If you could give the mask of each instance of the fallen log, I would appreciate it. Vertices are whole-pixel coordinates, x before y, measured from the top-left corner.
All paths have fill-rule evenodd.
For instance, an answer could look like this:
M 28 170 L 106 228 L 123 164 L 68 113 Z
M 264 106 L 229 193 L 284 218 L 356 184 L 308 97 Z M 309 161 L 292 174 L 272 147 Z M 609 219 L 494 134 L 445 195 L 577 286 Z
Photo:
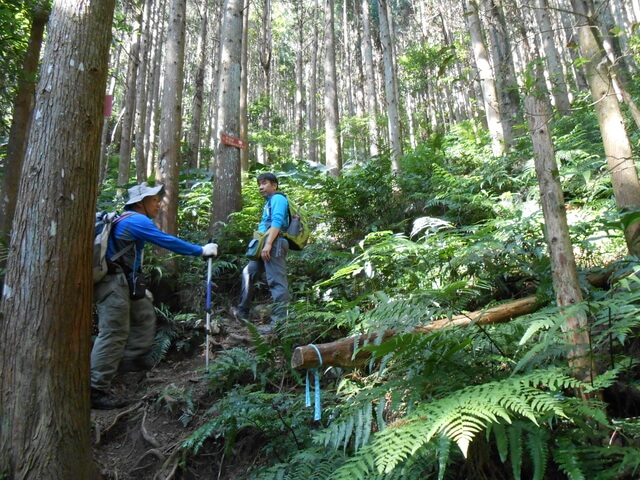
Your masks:
M 322 358 L 322 366 L 357 367 L 366 364 L 370 358 L 370 352 L 359 350 L 354 356 L 354 351 L 364 345 L 373 343 L 377 338 L 376 334 L 365 334 L 323 344 L 300 346 L 294 349 L 291 361 L 292 369 L 307 369 L 321 366 L 319 354 Z M 457 316 L 447 319 L 437 320 L 429 324 L 416 327 L 412 332 L 417 333 L 428 333 L 441 328 L 467 326 L 472 323 L 482 325 L 501 323 L 505 323 L 519 316 L 534 312 L 543 306 L 535 296 L 531 296 L 500 305 L 491 308 Z M 397 330 L 391 329 L 383 332 L 381 342 L 385 341 L 397 334 Z

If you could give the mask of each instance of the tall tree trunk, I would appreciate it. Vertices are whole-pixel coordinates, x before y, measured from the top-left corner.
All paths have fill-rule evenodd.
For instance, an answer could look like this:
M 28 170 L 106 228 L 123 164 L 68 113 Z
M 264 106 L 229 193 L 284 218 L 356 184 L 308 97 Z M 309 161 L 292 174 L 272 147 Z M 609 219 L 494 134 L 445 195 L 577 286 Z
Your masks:
M 494 156 L 497 157 L 504 155 L 504 138 L 502 126 L 500 119 L 500 113 L 494 76 L 484 42 L 477 7 L 473 2 L 475 0 L 463 0 L 464 9 L 471 37 L 473 54 L 477 65 L 484 102 L 484 108 L 487 124 L 492 142 L 492 151 Z
M 490 43 L 493 55 L 493 65 L 495 74 L 501 121 L 502 125 L 505 151 L 509 151 L 515 143 L 517 126 L 522 124 L 523 119 L 520 109 L 520 101 L 512 51 L 513 51 L 505 18 L 505 14 L 501 0 L 485 0 L 485 7 L 489 21 L 489 31 Z
M 271 124 L 271 110 L 273 102 L 272 100 L 271 81 L 272 53 L 271 9 L 271 0 L 263 0 L 262 29 L 262 39 L 260 47 L 260 62 L 263 70 L 264 78 L 264 90 L 265 108 L 261 115 L 262 121 L 261 127 L 265 131 L 269 131 Z M 258 160 L 265 165 L 270 164 L 269 152 L 262 144 L 257 146 L 259 151 Z
M 245 0 L 243 14 L 242 37 L 241 64 L 241 81 L 240 104 L 240 139 L 247 144 L 248 147 L 240 150 L 240 156 L 241 168 L 243 172 L 248 172 L 249 168 L 248 128 L 248 49 L 249 13 L 250 0 Z
M 200 26 L 198 42 L 198 63 L 196 67 L 194 90 L 194 94 L 192 102 L 192 119 L 189 136 L 189 151 L 188 166 L 189 170 L 196 169 L 199 165 L 199 154 L 201 141 L 202 121 L 202 110 L 204 90 L 204 79 L 207 55 L 206 55 L 208 24 L 208 5 L 204 1 L 200 11 Z
M 160 90 L 161 68 L 163 60 L 163 53 L 162 48 L 158 47 L 164 42 L 164 23 L 163 19 L 165 15 L 167 0 L 160 0 L 154 15 L 155 20 L 152 38 L 152 48 L 153 56 L 151 60 L 151 67 L 149 73 L 149 93 L 148 91 L 149 104 L 147 110 L 147 118 L 145 125 L 144 137 L 146 158 L 147 173 L 148 177 L 155 170 L 157 159 L 156 153 L 157 149 L 157 131 L 160 96 Z
M 377 156 L 379 151 L 378 146 L 377 112 L 377 107 L 375 85 L 375 71 L 374 67 L 371 30 L 371 20 L 369 0 L 362 0 L 363 45 L 364 49 L 365 77 L 365 94 L 368 111 L 369 153 L 371 157 Z
M 159 142 L 159 162 L 157 176 L 158 181 L 164 185 L 164 199 L 156 221 L 160 229 L 172 235 L 177 235 L 177 221 L 179 186 L 179 178 L 181 162 L 182 103 L 183 91 L 186 5 L 186 0 L 170 0 L 169 25 L 165 50 L 165 74 L 163 90 Z M 173 268 L 176 264 L 170 264 L 168 268 Z
M 583 310 L 571 309 L 583 301 L 573 249 L 570 237 L 562 188 L 559 178 L 550 125 L 551 113 L 546 94 L 543 75 L 538 55 L 531 53 L 531 61 L 536 63 L 534 88 L 525 96 L 525 109 L 534 151 L 534 158 L 545 225 L 545 233 L 551 261 L 552 277 L 557 306 L 566 309 L 567 316 L 562 328 L 572 348 L 569 358 L 569 364 L 574 370 L 574 375 L 581 380 L 588 381 L 592 378 L 592 368 L 589 352 L 590 341 L 587 318 Z
M 135 143 L 135 153 L 136 177 L 138 182 L 144 182 L 147 178 L 147 167 L 145 147 L 145 135 L 147 116 L 146 114 L 149 102 L 148 89 L 148 77 L 147 73 L 150 56 L 151 7 L 153 0 L 143 0 L 142 24 L 140 40 L 139 57 L 139 65 L 136 90 L 137 91 L 136 106 L 136 120 L 134 125 L 135 131 L 134 139 Z
M 242 32 L 243 20 L 243 0 L 226 0 L 226 4 L 221 36 L 222 48 L 218 120 L 218 141 L 221 134 L 226 134 L 236 138 L 239 134 L 239 112 L 240 100 Z M 230 214 L 237 212 L 241 209 L 241 181 L 240 154 L 236 147 L 226 145 L 220 142 L 218 148 L 218 156 L 214 181 L 213 202 L 213 211 L 210 230 L 212 234 L 216 234 L 220 223 L 227 223 Z
M 304 34 L 304 25 L 305 21 L 304 14 L 304 6 L 300 3 L 296 3 L 297 35 L 298 33 L 295 69 L 296 77 L 295 108 L 295 133 L 294 156 L 296 159 L 301 160 L 304 154 L 304 127 L 305 123 L 304 114 L 304 94 L 305 90 L 304 79 L 304 64 L 303 59 L 305 35 Z
M 601 45 L 597 26 L 594 22 L 593 4 L 591 0 L 571 0 L 576 17 L 579 42 L 583 57 L 587 60 L 584 65 L 598 119 L 617 205 L 622 211 L 640 209 L 640 184 L 630 143 L 626 130 L 619 102 L 613 92 L 610 72 L 612 68 Z M 635 255 L 640 254 L 640 223 L 636 222 L 627 226 L 624 233 L 629 253 Z
M 317 71 L 319 42 L 318 25 L 318 21 L 319 9 L 318 0 L 315 0 L 314 12 L 312 26 L 313 24 L 313 42 L 311 48 L 311 63 L 309 85 L 308 125 L 309 127 L 309 160 L 314 163 L 318 161 L 318 135 L 317 112 Z
M 0 205 L 0 244 L 8 245 L 16 204 L 18 190 L 30 127 L 30 122 L 33 104 L 35 100 L 35 92 L 36 76 L 44 32 L 49 15 L 50 9 L 48 1 L 43 1 L 34 6 L 30 35 L 23 63 L 16 96 L 14 101 L 12 121 L 4 164 Z M 0 260 L 0 265 L 4 267 L 4 260 Z
M 132 144 L 133 131 L 136 106 L 136 93 L 140 46 L 140 33 L 142 12 L 138 13 L 134 13 L 135 17 L 135 23 L 131 33 L 129 53 L 128 57 L 129 59 L 126 83 L 125 98 L 123 107 L 124 113 L 122 120 L 122 134 L 120 146 L 120 153 L 117 184 L 119 188 L 119 194 L 123 194 L 129 181 L 130 175 Z
M 91 448 L 89 377 L 92 299 L 91 250 L 97 191 L 98 163 L 114 0 L 56 0 L 52 11 L 38 86 L 34 117 L 19 192 L 2 301 L 0 330 L 0 470 L 7 479 L 96 479 L 98 475 Z
M 342 164 L 339 129 L 339 112 L 338 108 L 335 54 L 334 4 L 334 0 L 325 0 L 325 46 L 324 71 L 325 132 L 326 164 L 329 170 L 332 175 L 338 175 L 342 168 Z
M 554 37 L 554 30 L 552 26 L 549 14 L 549 7 L 548 0 L 534 0 L 534 10 L 542 45 L 544 49 L 551 87 L 551 91 L 556 109 L 563 114 L 570 112 L 571 106 L 567 87 L 558 53 L 556 47 Z
M 354 116 L 353 93 L 353 81 L 351 50 L 351 43 L 349 34 L 348 9 L 347 9 L 349 0 L 343 0 L 342 9 L 342 41 L 344 48 L 342 49 L 343 57 L 343 76 L 344 85 L 342 90 L 343 92 L 346 114 L 347 118 Z
M 402 146 L 400 132 L 399 105 L 399 100 L 396 87 L 397 79 L 394 55 L 390 25 L 392 24 L 391 19 L 388 13 L 387 0 L 379 0 L 379 24 L 383 55 L 386 99 L 385 105 L 387 113 L 388 125 L 389 145 L 391 153 L 391 164 L 392 172 L 399 172 L 399 158 L 402 154 Z

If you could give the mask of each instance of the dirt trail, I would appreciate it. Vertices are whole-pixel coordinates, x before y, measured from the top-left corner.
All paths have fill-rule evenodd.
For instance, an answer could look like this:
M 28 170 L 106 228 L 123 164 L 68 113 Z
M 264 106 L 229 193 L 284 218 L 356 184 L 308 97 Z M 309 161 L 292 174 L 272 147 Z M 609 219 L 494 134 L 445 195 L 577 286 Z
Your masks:
M 113 384 L 114 391 L 130 400 L 130 404 L 124 408 L 113 410 L 91 410 L 94 457 L 105 480 L 151 479 L 155 480 L 184 479 L 238 479 L 247 469 L 248 463 L 241 460 L 236 466 L 223 457 L 222 442 L 206 442 L 197 458 L 188 458 L 186 471 L 177 469 L 183 459 L 178 446 L 204 422 L 206 412 L 213 402 L 207 380 L 203 377 L 205 365 L 204 349 L 199 349 L 190 358 L 168 358 L 148 372 L 119 373 Z M 220 333 L 211 337 L 210 361 L 214 361 L 216 352 L 240 346 L 251 348 L 250 336 L 245 326 L 232 319 L 226 319 L 220 326 Z

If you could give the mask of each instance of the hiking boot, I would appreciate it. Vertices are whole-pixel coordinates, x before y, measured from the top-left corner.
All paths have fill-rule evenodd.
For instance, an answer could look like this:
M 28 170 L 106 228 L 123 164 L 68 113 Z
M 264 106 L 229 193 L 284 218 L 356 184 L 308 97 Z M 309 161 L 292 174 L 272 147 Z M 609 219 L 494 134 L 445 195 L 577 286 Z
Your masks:
M 146 358 L 128 359 L 123 359 L 120 363 L 118 369 L 121 372 L 138 372 L 151 370 L 156 364 L 150 359 L 145 357 Z
M 111 394 L 107 392 L 91 388 L 91 408 L 94 409 L 104 410 L 121 408 L 129 404 L 129 401 Z

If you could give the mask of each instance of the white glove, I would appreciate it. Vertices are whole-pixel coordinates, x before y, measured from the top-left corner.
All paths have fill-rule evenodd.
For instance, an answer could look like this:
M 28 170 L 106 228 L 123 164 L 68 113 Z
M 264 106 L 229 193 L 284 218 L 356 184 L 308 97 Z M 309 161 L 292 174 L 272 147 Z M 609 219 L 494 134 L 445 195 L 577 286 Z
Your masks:
M 207 257 L 217 256 L 218 249 L 218 245 L 214 243 L 208 243 L 202 247 L 203 251 L 202 256 Z

